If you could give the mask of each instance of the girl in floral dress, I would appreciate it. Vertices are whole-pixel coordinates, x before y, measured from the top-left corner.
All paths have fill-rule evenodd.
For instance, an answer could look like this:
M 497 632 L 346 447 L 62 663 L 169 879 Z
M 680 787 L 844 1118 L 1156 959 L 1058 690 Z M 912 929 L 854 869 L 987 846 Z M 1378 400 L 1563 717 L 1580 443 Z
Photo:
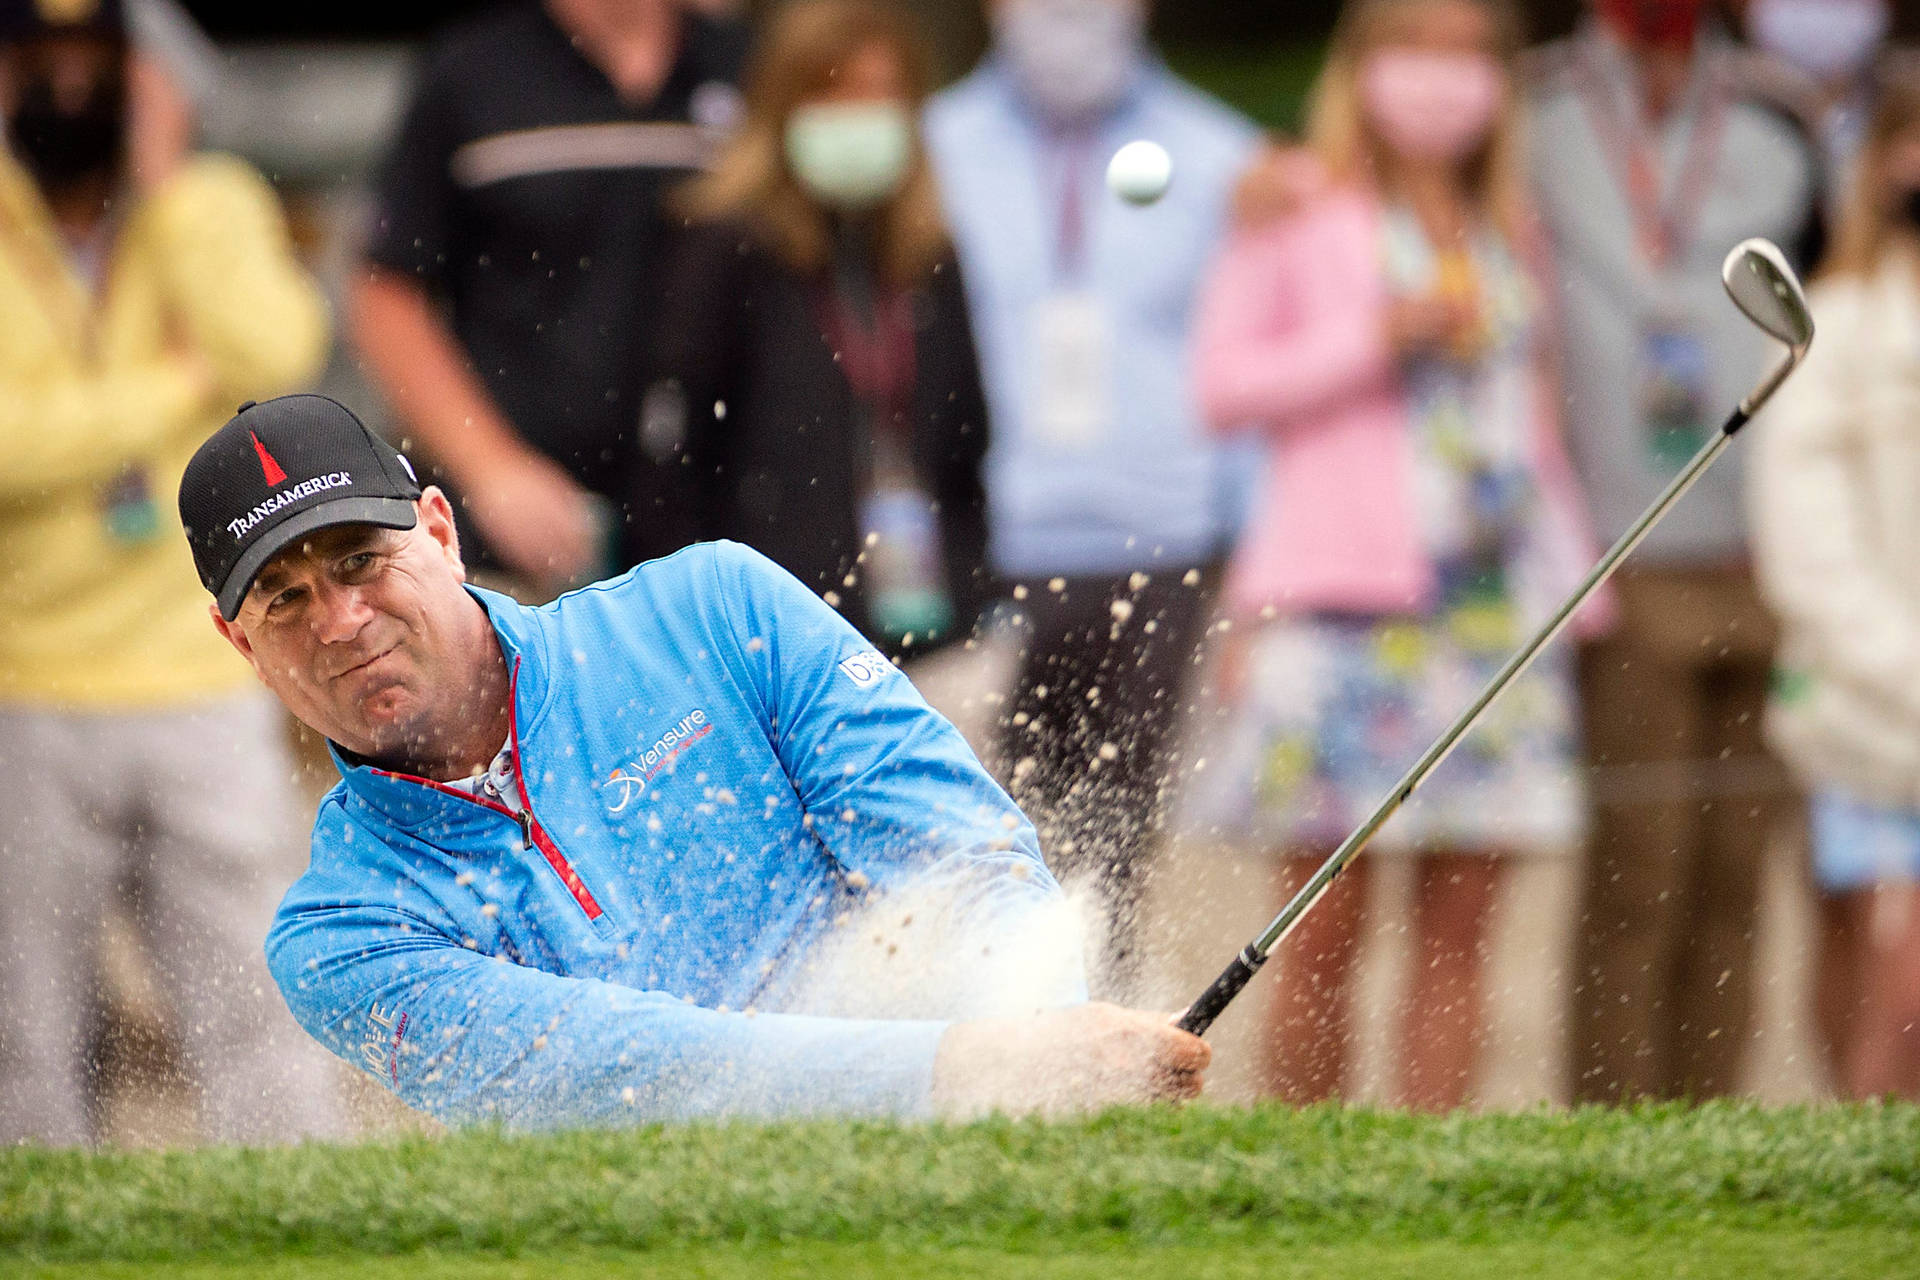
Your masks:
M 1277 852 L 1289 895 L 1382 798 L 1584 571 L 1592 550 L 1557 430 L 1545 358 L 1546 316 L 1532 272 L 1512 73 L 1514 16 L 1493 0 L 1359 0 L 1347 9 L 1313 99 L 1310 143 L 1329 181 L 1282 217 L 1240 231 L 1224 252 L 1208 291 L 1197 342 L 1200 391 L 1216 428 L 1259 430 L 1274 450 L 1267 494 L 1233 558 L 1226 591 L 1235 632 L 1225 675 L 1230 726 L 1202 801 L 1212 823 Z M 1580 835 L 1572 689 L 1566 652 L 1550 648 L 1433 775 L 1285 944 L 1269 1080 L 1275 1092 L 1302 1102 L 1339 1092 L 1348 1063 L 1347 988 L 1374 856 L 1397 851 L 1418 858 L 1413 923 L 1416 963 L 1402 1026 L 1402 1102 L 1431 1109 L 1457 1105 L 1468 1095 L 1480 1032 L 1481 972 L 1489 913 L 1505 854 L 1569 850 Z

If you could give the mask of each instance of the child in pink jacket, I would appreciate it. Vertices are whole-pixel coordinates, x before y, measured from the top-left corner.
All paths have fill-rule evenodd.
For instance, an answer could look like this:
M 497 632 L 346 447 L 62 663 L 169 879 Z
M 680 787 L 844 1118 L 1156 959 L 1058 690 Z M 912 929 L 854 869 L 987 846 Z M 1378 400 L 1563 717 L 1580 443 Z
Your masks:
M 1286 861 L 1288 894 L 1367 813 L 1587 568 L 1590 550 L 1570 469 L 1558 443 L 1546 362 L 1544 301 L 1525 260 L 1526 216 L 1511 68 L 1516 35 L 1510 10 L 1489 0 L 1358 0 L 1345 11 L 1313 100 L 1309 140 L 1329 180 L 1287 215 L 1238 232 L 1216 264 L 1196 336 L 1199 393 L 1214 428 L 1258 430 L 1273 449 L 1267 490 L 1232 559 L 1225 589 L 1237 636 L 1228 663 L 1228 766 L 1209 781 L 1205 816 L 1231 833 L 1262 842 Z M 1403 1102 L 1433 1109 L 1465 1100 L 1480 1034 L 1480 966 L 1502 855 L 1573 849 L 1581 823 L 1569 660 L 1553 648 L 1515 685 L 1289 939 L 1270 1066 L 1273 1090 L 1301 1102 L 1338 1092 L 1347 1063 L 1346 996 L 1371 857 L 1397 851 L 1419 858 L 1414 915 L 1417 962 L 1404 1016 Z

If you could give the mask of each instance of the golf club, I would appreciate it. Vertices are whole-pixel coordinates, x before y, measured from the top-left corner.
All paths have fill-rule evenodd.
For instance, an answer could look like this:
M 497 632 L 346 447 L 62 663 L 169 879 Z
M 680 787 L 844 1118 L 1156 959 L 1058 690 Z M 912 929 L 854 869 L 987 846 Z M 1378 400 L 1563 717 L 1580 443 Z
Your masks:
M 1713 462 L 1802 360 L 1813 338 L 1813 322 L 1801 285 L 1777 246 L 1757 237 L 1736 245 L 1723 262 L 1722 280 L 1733 301 L 1750 320 L 1789 349 L 1785 358 L 1735 408 L 1723 425 L 1603 556 L 1545 623 L 1505 664 L 1452 725 L 1425 752 L 1370 815 L 1338 847 L 1268 925 L 1176 1020 L 1177 1027 L 1202 1035 L 1385 822 L 1400 808 L 1515 678 L 1527 668 L 1538 653 L 1561 632 L 1573 614 Z

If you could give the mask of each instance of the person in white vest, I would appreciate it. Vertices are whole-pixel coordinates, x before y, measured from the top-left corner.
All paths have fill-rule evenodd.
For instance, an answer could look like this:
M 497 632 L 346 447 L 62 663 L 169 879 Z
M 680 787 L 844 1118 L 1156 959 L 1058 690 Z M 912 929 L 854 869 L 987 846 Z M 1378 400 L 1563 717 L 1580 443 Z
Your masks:
M 1782 644 L 1767 719 L 1768 736 L 1810 792 L 1812 849 L 1821 923 L 1816 1009 L 1840 1091 L 1855 1097 L 1920 1096 L 1920 679 L 1920 562 L 1912 553 L 1920 538 L 1920 68 L 1911 62 L 1885 77 L 1829 268 L 1809 294 L 1820 337 L 1805 367 L 1755 434 L 1750 503 L 1760 585 L 1782 622 Z

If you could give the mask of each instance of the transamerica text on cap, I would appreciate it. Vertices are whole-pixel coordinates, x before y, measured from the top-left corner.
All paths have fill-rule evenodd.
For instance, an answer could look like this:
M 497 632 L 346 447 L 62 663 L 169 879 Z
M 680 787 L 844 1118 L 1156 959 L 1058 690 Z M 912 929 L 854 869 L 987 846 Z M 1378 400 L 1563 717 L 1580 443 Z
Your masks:
M 267 516 L 291 504 L 324 491 L 354 484 L 351 475 L 346 472 L 331 472 L 307 480 L 278 492 L 262 503 L 255 506 L 245 515 L 229 522 L 226 526 L 235 538 L 239 539 Z

